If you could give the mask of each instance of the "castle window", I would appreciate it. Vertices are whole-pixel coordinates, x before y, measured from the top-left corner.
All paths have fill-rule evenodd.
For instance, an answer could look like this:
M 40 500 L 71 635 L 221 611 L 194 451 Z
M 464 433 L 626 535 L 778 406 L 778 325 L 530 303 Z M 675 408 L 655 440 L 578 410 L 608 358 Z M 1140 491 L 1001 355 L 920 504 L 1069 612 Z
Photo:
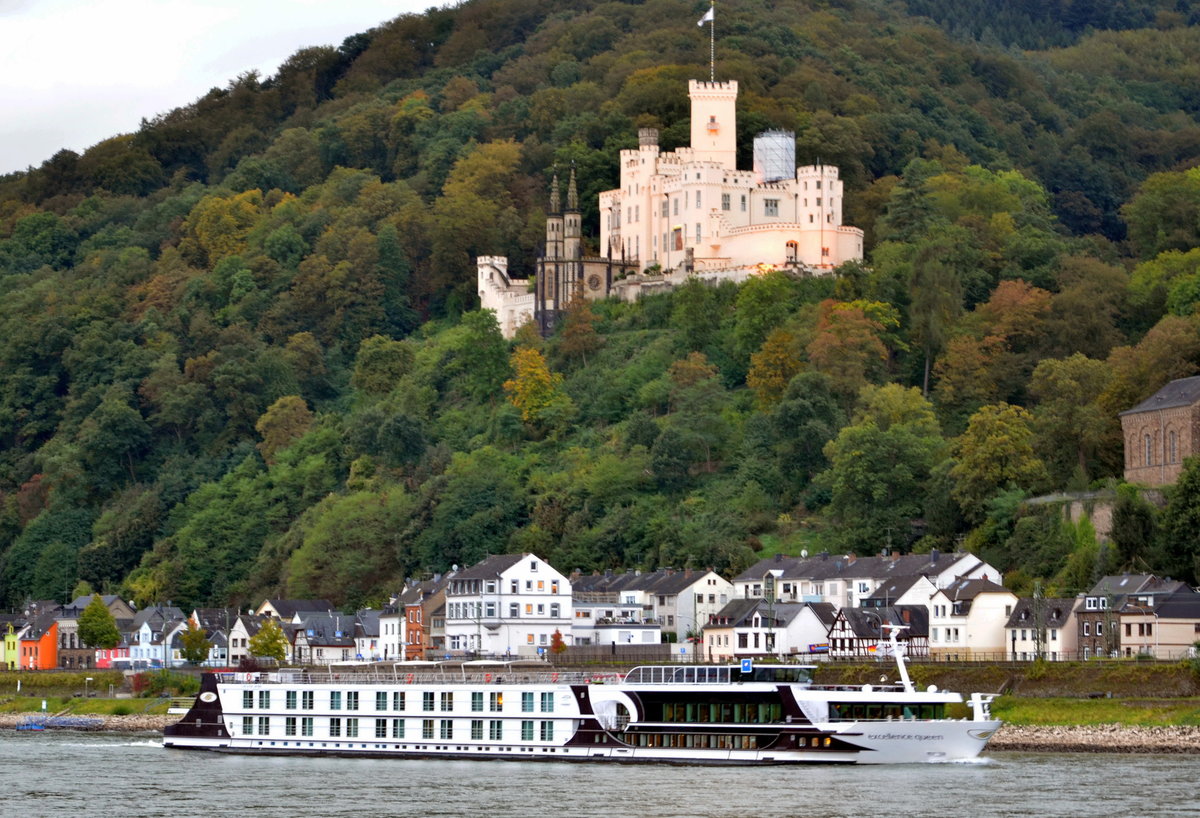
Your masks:
M 747 208 L 747 204 L 746 195 L 742 194 L 740 198 L 740 208 L 741 212 L 746 212 Z
M 698 244 L 701 240 L 701 224 L 696 222 L 695 229 L 695 240 Z
M 821 208 L 822 204 L 822 199 L 823 198 L 820 197 L 816 198 L 816 206 Z
M 697 190 L 695 193 L 695 206 L 698 210 L 702 207 L 701 200 L 701 191 Z
M 1172 463 L 1178 462 L 1177 443 L 1176 434 L 1174 431 L 1170 431 L 1168 435 L 1169 445 L 1169 462 Z
M 764 215 L 768 217 L 777 217 L 779 214 L 779 199 L 764 199 Z
M 679 199 L 675 197 L 672 201 L 672 209 L 673 215 L 679 215 Z
M 808 219 L 808 220 L 810 224 L 814 222 L 814 218 L 813 214 L 809 214 Z
M 1147 466 L 1153 465 L 1153 453 L 1151 436 L 1147 433 L 1144 437 L 1144 465 Z
M 730 194 L 726 193 L 722 193 L 721 202 L 721 209 L 724 211 L 729 211 L 731 207 Z
M 832 213 L 828 213 L 830 214 L 827 214 L 827 221 L 828 223 L 832 223 Z
M 817 180 L 815 184 L 817 190 L 821 189 L 822 185 L 822 181 L 821 180 Z M 818 203 L 819 205 L 819 200 Z
M 826 247 L 821 247 L 821 253 L 822 257 L 826 257 L 830 256 L 830 248 Z
M 661 216 L 665 218 L 668 216 L 668 204 L 666 199 L 664 199 L 661 206 Z
M 795 262 L 798 258 L 798 244 L 794 241 L 789 241 L 786 245 L 786 257 L 789 262 Z

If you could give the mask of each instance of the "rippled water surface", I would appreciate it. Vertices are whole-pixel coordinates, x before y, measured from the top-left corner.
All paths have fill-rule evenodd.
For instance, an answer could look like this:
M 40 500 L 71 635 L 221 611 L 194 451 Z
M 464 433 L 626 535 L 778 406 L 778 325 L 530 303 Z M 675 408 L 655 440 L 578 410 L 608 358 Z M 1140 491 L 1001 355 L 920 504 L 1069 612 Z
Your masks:
M 163 749 L 156 738 L 105 734 L 50 733 L 28 734 L 2 730 L 0 734 L 0 772 L 6 793 L 0 799 L 0 816 L 73 816 L 235 816 L 250 818 L 297 818 L 301 816 L 608 816 L 615 818 L 718 816 L 795 816 L 805 818 L 885 816 L 1200 816 L 1199 760 L 1195 756 L 998 753 L 977 762 L 883 767 L 726 768 L 675 766 L 626 766 L 588 763 L 253 757 Z

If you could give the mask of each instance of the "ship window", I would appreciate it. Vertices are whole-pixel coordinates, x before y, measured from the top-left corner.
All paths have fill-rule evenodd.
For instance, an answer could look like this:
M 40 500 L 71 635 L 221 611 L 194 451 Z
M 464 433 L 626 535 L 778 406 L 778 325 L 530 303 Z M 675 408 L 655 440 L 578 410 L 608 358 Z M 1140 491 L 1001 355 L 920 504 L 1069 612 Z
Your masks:
M 311 737 L 313 734 L 314 719 L 311 717 L 301 717 L 301 735 Z
M 406 709 L 406 694 L 403 692 L 393 692 L 392 697 L 392 710 L 397 711 L 402 711 Z
M 534 722 L 531 720 L 523 720 L 521 723 L 521 740 L 528 741 L 533 739 L 533 728 Z
M 471 740 L 483 740 L 483 720 L 471 720 Z
M 443 739 L 448 740 L 453 737 L 453 721 L 449 719 L 442 719 L 440 722 L 440 737 Z
M 444 712 L 448 712 L 453 710 L 453 692 L 442 692 L 440 695 L 440 710 Z
M 243 690 L 243 699 L 242 706 L 247 709 L 253 708 L 253 691 L 249 690 Z
M 543 692 L 541 695 L 541 699 L 540 703 L 541 707 L 541 712 L 554 712 L 554 694 L 550 692 Z
M 423 711 L 432 711 L 435 709 L 434 704 L 435 700 L 433 691 L 426 691 L 423 693 L 422 708 Z
M 483 711 L 484 707 L 483 695 L 483 691 L 473 691 L 471 694 L 471 710 L 475 712 Z
M 359 692 L 355 691 L 351 691 L 346 694 L 347 710 L 357 711 L 359 708 Z
M 377 718 L 375 721 L 375 738 L 387 738 L 387 719 Z
M 314 703 L 315 695 L 313 691 L 302 691 L 301 696 L 301 709 L 310 710 L 314 709 Z
M 342 693 L 339 691 L 330 691 L 330 710 L 340 710 L 342 705 Z
M 503 693 L 493 692 L 489 694 L 489 710 L 492 712 L 499 712 L 502 710 L 503 702 Z
M 522 692 L 521 712 L 534 712 L 534 696 L 533 692 Z
M 422 738 L 427 739 L 432 739 L 434 736 L 434 720 L 430 719 L 424 719 L 422 722 Z
M 392 738 L 404 738 L 405 734 L 405 719 L 392 719 Z
M 339 737 L 341 734 L 341 718 L 331 718 L 329 721 L 329 733 L 330 737 Z
M 246 735 L 252 735 L 254 731 L 253 728 L 253 717 L 249 716 L 244 716 L 242 722 L 242 732 Z
M 297 709 L 297 691 L 288 690 L 285 695 L 285 708 L 291 710 Z
M 297 727 L 297 719 L 294 717 L 287 717 L 285 720 L 285 736 L 295 736 Z
M 386 711 L 388 708 L 387 695 L 387 691 L 377 691 L 375 697 L 375 711 Z
M 503 722 L 499 720 L 491 720 L 489 723 L 489 738 L 494 741 L 498 741 L 502 739 L 502 730 Z
M 540 724 L 540 739 L 543 741 L 553 741 L 553 729 L 554 723 L 551 721 L 542 721 Z

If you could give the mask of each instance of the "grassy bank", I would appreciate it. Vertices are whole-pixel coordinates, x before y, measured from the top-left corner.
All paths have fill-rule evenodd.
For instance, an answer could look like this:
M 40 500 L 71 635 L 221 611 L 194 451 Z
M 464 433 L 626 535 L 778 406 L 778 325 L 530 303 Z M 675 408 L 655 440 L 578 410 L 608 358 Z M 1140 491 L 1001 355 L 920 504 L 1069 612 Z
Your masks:
M 32 713 L 41 711 L 43 699 L 47 704 L 46 711 L 52 714 L 65 713 L 71 715 L 106 716 L 135 715 L 149 714 L 154 715 L 162 715 L 166 713 L 170 703 L 168 699 L 124 699 L 88 698 L 53 696 L 5 696 L 0 699 L 0 713 Z
M 992 712 L 1006 723 L 1027 726 L 1091 726 L 1111 724 L 1126 726 L 1200 726 L 1200 698 L 1149 699 L 1145 698 L 1082 699 L 1074 698 L 1034 698 L 1014 696 L 1001 696 L 994 702 Z

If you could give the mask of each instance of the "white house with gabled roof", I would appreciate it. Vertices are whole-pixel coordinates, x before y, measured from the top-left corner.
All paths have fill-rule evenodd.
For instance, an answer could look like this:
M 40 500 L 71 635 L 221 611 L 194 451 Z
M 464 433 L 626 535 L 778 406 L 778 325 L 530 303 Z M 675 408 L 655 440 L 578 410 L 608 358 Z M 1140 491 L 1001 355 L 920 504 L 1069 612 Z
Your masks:
M 565 645 L 571 645 L 573 609 L 570 579 L 534 554 L 509 554 L 492 556 L 453 575 L 446 585 L 444 630 L 446 650 L 450 653 L 500 657 L 535 656 L 549 653 L 557 631 Z

